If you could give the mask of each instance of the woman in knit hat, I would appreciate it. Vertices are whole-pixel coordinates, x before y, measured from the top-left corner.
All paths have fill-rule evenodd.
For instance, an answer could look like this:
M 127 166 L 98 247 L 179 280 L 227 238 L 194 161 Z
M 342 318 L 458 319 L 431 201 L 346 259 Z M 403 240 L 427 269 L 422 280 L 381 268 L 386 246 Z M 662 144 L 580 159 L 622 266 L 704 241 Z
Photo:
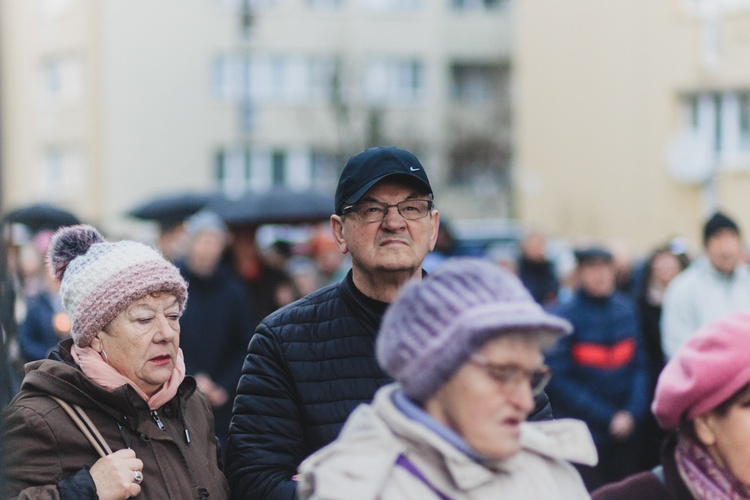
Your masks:
M 640 473 L 613 484 L 601 488 L 593 493 L 593 498 L 601 500 L 627 500 L 636 498 L 640 500 L 750 499 L 750 348 L 750 313 L 741 312 L 732 314 L 701 329 L 682 346 L 667 364 L 659 377 L 652 407 L 652 411 L 660 425 L 671 432 L 662 448 L 662 464 L 653 470 Z
M 524 422 L 534 407 L 534 394 L 542 390 L 550 374 L 543 364 L 543 351 L 571 329 L 569 322 L 545 313 L 513 275 L 486 260 L 463 258 L 448 261 L 426 279 L 406 285 L 387 311 L 376 343 L 377 360 L 397 382 L 379 390 L 372 405 L 362 405 L 351 415 L 337 441 L 311 456 L 300 466 L 300 498 L 329 499 L 379 499 L 402 498 L 481 499 L 493 498 L 570 499 L 589 498 L 580 476 L 566 460 L 595 465 L 596 449 L 584 423 L 572 419 L 534 423 Z
M 228 498 L 228 485 L 218 465 L 218 450 L 210 407 L 205 397 L 195 389 L 195 380 L 185 376 L 185 366 L 179 344 L 179 322 L 187 297 L 186 283 L 176 268 L 151 247 L 131 241 L 107 242 L 93 227 L 81 225 L 60 229 L 51 240 L 47 256 L 48 269 L 61 283 L 60 296 L 72 323 L 71 339 L 61 342 L 49 359 L 27 364 L 21 391 L 4 413 L 2 431 L 0 497 L 101 499 L 150 498 L 155 499 Z

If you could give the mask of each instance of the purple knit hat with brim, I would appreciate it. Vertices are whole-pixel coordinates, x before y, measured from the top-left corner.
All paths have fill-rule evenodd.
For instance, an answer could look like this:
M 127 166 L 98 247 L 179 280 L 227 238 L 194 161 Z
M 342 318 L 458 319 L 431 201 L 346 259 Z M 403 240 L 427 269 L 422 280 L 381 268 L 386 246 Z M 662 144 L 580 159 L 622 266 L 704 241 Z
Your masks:
M 415 402 L 422 403 L 432 395 L 478 350 L 487 342 L 507 332 L 542 332 L 557 337 L 570 333 L 573 328 L 568 321 L 545 312 L 534 300 L 516 276 L 487 260 L 472 258 L 453 258 L 423 280 L 407 283 L 387 310 L 379 332 L 376 347 L 377 359 L 384 369 L 400 383 L 405 394 Z
M 72 320 L 71 335 L 77 346 L 84 347 L 89 345 L 98 332 L 134 301 L 153 293 L 168 293 L 175 296 L 182 311 L 187 299 L 187 285 L 177 268 L 152 247 L 133 241 L 107 242 L 95 228 L 86 224 L 61 228 L 51 239 L 47 255 L 47 265 L 50 273 L 61 283 L 60 294 L 62 304 Z
M 707 325 L 684 343 L 662 371 L 658 380 L 652 405 L 652 411 L 660 425 L 666 429 L 677 428 L 682 421 L 690 421 L 712 410 L 730 398 L 750 382 L 750 312 L 739 312 Z

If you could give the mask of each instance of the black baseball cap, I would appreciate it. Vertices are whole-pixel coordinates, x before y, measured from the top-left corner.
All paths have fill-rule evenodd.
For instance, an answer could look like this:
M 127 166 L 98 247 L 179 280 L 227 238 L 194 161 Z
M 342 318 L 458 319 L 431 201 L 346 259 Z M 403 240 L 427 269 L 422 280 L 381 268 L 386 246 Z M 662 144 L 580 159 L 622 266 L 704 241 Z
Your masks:
M 360 200 L 369 189 L 378 182 L 390 176 L 407 176 L 411 180 L 415 180 L 431 194 L 433 193 L 425 171 L 418 159 L 411 153 L 402 149 L 391 146 L 380 146 L 367 149 L 351 157 L 347 162 L 340 176 L 335 196 L 335 209 L 337 214 L 341 214 L 344 206 L 353 204 Z

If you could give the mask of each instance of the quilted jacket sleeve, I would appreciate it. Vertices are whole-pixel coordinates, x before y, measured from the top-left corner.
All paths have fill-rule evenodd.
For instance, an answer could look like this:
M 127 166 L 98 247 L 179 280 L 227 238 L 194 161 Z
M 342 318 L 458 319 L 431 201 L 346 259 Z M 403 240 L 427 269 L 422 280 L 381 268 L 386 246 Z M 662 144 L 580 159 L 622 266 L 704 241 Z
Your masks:
M 261 322 L 249 345 L 235 399 L 227 447 L 226 472 L 234 499 L 255 498 L 272 499 L 291 499 L 296 497 L 296 482 L 291 479 L 297 472 L 297 466 L 304 457 L 303 446 L 304 440 L 303 429 L 296 390 L 291 384 L 283 352 L 279 343 L 271 331 Z

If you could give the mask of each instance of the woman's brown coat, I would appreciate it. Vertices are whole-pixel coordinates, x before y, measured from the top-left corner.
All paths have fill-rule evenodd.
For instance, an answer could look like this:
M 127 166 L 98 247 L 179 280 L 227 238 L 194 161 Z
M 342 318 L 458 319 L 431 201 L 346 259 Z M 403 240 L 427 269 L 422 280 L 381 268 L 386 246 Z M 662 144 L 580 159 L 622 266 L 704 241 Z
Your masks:
M 69 352 L 70 340 L 60 344 L 60 359 L 28 363 L 21 391 L 5 412 L 2 425 L 2 449 L 0 453 L 4 476 L 0 482 L 1 498 L 31 498 L 54 499 L 72 496 L 84 498 L 91 494 L 86 488 L 90 476 L 85 468 L 93 465 L 100 456 L 64 411 L 50 396 L 56 396 L 70 404 L 80 405 L 95 424 L 113 451 L 129 447 L 144 464 L 142 490 L 138 498 L 149 499 L 223 499 L 229 497 L 228 486 L 219 464 L 219 446 L 214 434 L 213 416 L 207 400 L 195 387 L 195 381 L 189 377 L 184 380 L 174 398 L 155 413 L 165 429 L 160 428 L 145 402 L 127 384 L 111 393 L 90 382 L 73 362 Z

